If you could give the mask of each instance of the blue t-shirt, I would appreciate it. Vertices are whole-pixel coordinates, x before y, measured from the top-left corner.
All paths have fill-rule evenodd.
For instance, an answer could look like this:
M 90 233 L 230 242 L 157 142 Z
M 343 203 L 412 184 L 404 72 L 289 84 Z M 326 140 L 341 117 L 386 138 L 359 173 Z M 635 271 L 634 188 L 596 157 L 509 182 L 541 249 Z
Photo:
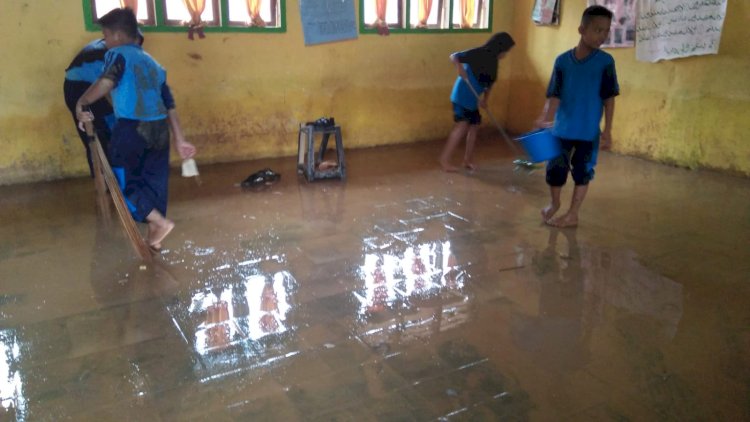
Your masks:
M 471 90 L 466 81 L 460 76 L 458 76 L 454 84 L 451 96 L 451 102 L 459 105 L 468 110 L 478 110 L 478 101 L 476 95 Z M 466 72 L 472 87 L 474 87 L 477 95 L 480 95 L 486 90 L 477 80 L 468 64 L 462 64 Z
M 139 46 L 134 44 L 127 44 L 110 49 L 105 56 L 105 69 L 102 77 L 112 80 L 115 85 L 111 93 L 115 114 L 118 119 L 122 118 L 145 121 L 153 121 L 167 118 L 168 109 L 174 108 L 174 101 L 166 81 L 166 70 Z
M 601 50 L 595 50 L 580 61 L 575 56 L 575 50 L 571 49 L 556 58 L 546 96 L 560 98 L 560 104 L 555 116 L 555 121 L 552 133 L 559 138 L 588 141 L 598 140 L 600 132 L 600 122 L 602 117 L 604 101 L 619 94 L 619 86 L 617 80 L 614 60 L 611 55 Z
M 107 51 L 106 46 L 103 39 L 99 39 L 91 42 L 84 47 L 75 57 L 66 70 L 66 79 L 72 81 L 77 81 L 93 83 L 100 77 L 104 69 L 104 57 Z

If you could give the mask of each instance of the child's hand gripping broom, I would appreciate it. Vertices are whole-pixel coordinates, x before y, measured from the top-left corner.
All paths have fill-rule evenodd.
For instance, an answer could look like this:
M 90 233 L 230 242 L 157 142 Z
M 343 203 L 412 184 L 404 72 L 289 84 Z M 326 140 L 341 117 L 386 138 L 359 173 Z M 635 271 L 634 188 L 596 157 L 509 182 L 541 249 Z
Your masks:
M 106 189 L 108 189 L 112 198 L 120 220 L 127 236 L 134 250 L 140 259 L 151 262 L 152 257 L 148 246 L 137 228 L 122 194 L 117 180 L 112 171 L 102 147 L 95 133 L 92 121 L 84 122 L 85 129 L 88 139 L 94 170 L 95 183 L 97 194 L 97 201 L 103 213 L 107 207 L 106 200 Z

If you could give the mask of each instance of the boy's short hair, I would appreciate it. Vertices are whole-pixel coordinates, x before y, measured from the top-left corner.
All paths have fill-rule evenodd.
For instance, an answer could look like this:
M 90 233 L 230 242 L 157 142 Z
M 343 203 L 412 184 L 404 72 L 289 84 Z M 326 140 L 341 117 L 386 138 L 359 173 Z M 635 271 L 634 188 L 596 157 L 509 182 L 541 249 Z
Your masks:
M 102 27 L 114 31 L 120 31 L 124 33 L 129 37 L 135 40 L 138 38 L 138 24 L 136 16 L 130 8 L 114 9 L 101 17 L 98 22 Z
M 603 6 L 597 5 L 593 5 L 595 6 L 590 6 L 585 9 L 582 15 L 581 22 L 582 26 L 586 26 L 596 17 L 605 17 L 612 21 L 613 17 L 613 14 L 610 10 Z

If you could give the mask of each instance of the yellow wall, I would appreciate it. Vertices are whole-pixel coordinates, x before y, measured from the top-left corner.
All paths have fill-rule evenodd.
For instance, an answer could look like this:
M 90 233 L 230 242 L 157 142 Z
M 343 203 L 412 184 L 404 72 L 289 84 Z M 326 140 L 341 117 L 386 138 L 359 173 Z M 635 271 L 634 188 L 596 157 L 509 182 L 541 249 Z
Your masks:
M 361 36 L 358 40 L 304 47 L 297 1 L 288 0 L 287 34 L 208 34 L 207 38 L 190 42 L 184 34 L 147 33 L 146 49 L 167 68 L 187 137 L 200 148 L 199 162 L 206 163 L 295 154 L 298 123 L 331 114 L 342 124 L 347 148 L 444 138 L 452 125 L 447 96 L 456 73 L 446 58 L 450 52 L 482 44 L 489 34 Z M 709 167 L 750 175 L 750 124 L 747 118 L 750 102 L 750 54 L 742 42 L 750 37 L 750 3 L 730 0 L 719 55 L 665 61 L 654 64 L 634 61 L 634 49 L 611 50 L 617 62 L 622 94 L 617 100 L 614 137 L 616 151 L 689 167 Z M 67 10 L 56 0 L 3 0 L 0 4 L 2 52 L 5 59 L 0 64 L 0 184 L 78 176 L 87 172 L 83 151 L 62 98 L 63 70 L 79 48 L 99 34 L 84 31 L 82 9 L 75 0 Z M 514 133 L 529 130 L 541 107 L 545 88 L 554 56 L 577 43 L 577 25 L 586 0 L 563 0 L 561 27 L 535 27 L 529 18 L 533 0 L 495 0 L 494 31 L 511 29 L 518 45 L 501 65 L 500 78 L 491 106 L 497 115 Z
M 747 41 L 750 37 L 750 1 L 729 0 L 719 54 L 652 63 L 635 61 L 635 48 L 610 50 L 616 61 L 622 95 L 617 98 L 613 137 L 616 151 L 689 167 L 708 167 L 746 175 L 750 175 L 750 59 Z M 577 28 L 586 0 L 562 0 L 561 26 L 557 27 L 536 27 L 530 18 L 533 0 L 518 0 L 515 6 L 513 33 L 519 43 L 512 55 L 512 71 L 509 107 L 509 127 L 518 132 L 530 129 L 544 102 L 544 95 L 552 64 L 556 55 L 576 45 L 579 39 Z
M 186 135 L 200 148 L 198 160 L 203 163 L 295 154 L 298 123 L 332 114 L 343 127 L 346 148 L 361 147 L 446 137 L 452 123 L 448 95 L 456 73 L 447 56 L 452 52 L 482 44 L 490 34 L 359 36 L 359 40 L 304 47 L 297 1 L 287 0 L 287 34 L 209 33 L 204 40 L 188 41 L 185 34 L 146 33 L 146 48 L 167 70 Z M 85 31 L 80 0 L 3 0 L 0 4 L 2 51 L 5 58 L 0 64 L 0 143 L 0 184 L 59 178 L 87 174 L 87 167 L 81 145 L 63 101 L 62 88 L 65 67 L 81 47 L 99 34 Z M 495 1 L 494 30 L 508 29 L 512 24 L 514 0 Z M 494 109 L 505 109 L 506 81 L 502 80 L 493 101 Z

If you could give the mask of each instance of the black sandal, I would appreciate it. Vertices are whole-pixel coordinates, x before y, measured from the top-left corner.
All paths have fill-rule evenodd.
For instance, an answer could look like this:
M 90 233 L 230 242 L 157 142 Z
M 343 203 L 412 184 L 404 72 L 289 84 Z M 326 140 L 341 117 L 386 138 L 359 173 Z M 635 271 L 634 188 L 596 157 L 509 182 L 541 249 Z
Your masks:
M 254 188 L 266 186 L 273 184 L 280 180 L 281 175 L 275 172 L 269 168 L 267 168 L 252 174 L 245 179 L 240 185 L 244 188 Z

